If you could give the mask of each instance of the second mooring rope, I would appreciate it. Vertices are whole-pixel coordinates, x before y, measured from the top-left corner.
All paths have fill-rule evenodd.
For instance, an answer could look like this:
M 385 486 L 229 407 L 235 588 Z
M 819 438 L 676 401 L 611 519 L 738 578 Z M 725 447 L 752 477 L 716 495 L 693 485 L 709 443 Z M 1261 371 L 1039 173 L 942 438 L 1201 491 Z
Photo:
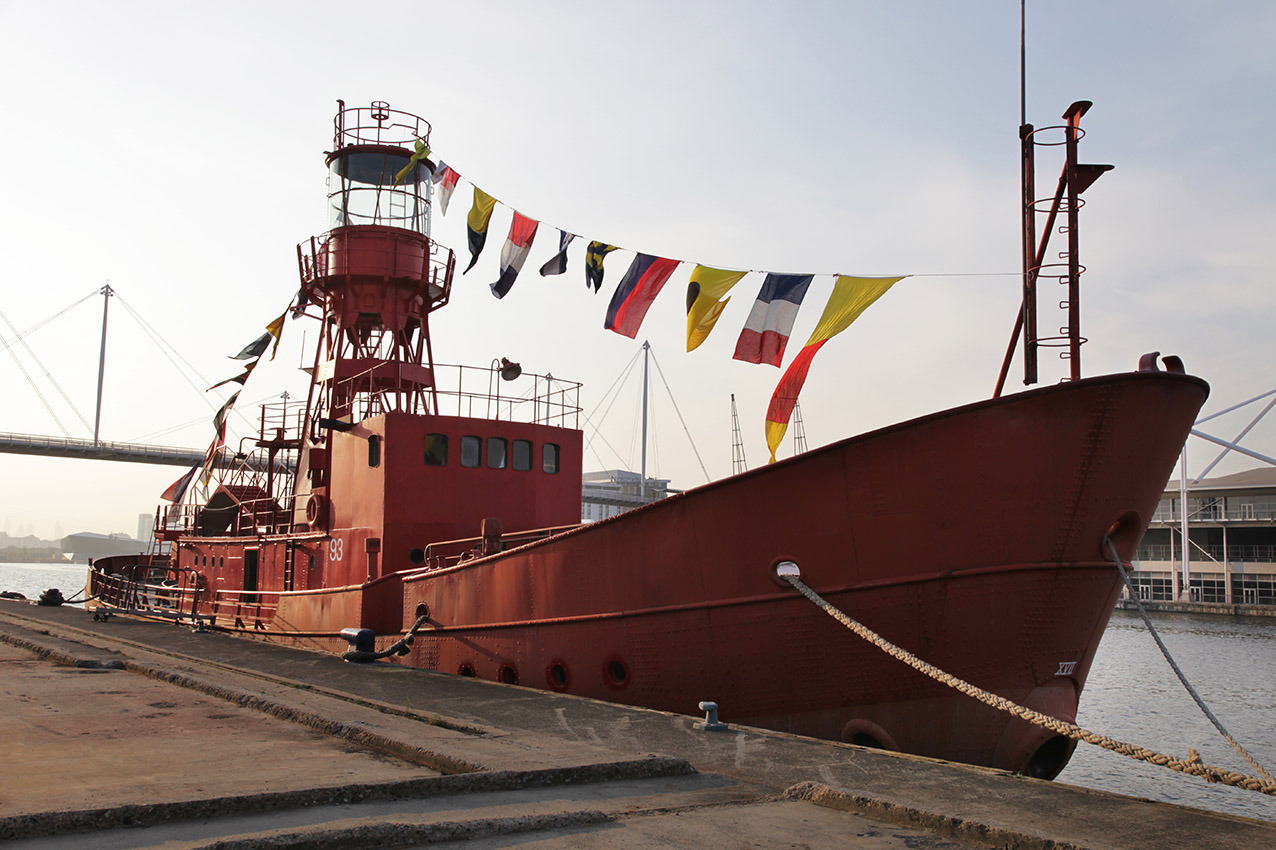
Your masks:
M 1128 591 L 1129 597 L 1134 603 L 1150 633 L 1165 658 L 1180 681 L 1201 710 L 1221 734 L 1245 760 L 1251 764 L 1268 782 L 1276 781 L 1232 736 L 1207 706 L 1186 678 L 1160 637 L 1149 617 L 1110 538 L 1105 534 L 1105 543 Z
M 796 576 L 781 574 L 796 590 L 860 637 L 922 673 L 995 708 L 1072 739 L 1096 745 L 1135 759 L 1164 766 L 1176 771 L 1201 777 L 1207 780 L 1276 796 L 1276 783 L 1270 780 L 1207 765 L 1191 747 L 1187 759 L 1178 758 L 1094 732 L 1025 707 L 977 687 L 930 664 L 892 643 L 842 612 L 822 598 Z

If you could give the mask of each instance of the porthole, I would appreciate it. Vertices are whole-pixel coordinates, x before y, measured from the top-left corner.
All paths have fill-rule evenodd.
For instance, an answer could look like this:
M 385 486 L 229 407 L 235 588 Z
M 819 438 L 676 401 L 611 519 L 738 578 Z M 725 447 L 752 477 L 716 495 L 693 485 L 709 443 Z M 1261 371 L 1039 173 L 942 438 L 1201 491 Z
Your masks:
M 511 664 L 502 664 L 498 671 L 497 680 L 504 683 L 514 685 L 518 684 L 518 677 L 517 668 Z
M 611 686 L 618 688 L 622 688 L 627 684 L 630 673 L 628 668 L 624 661 L 617 658 L 607 662 L 605 669 L 606 679 Z
M 547 682 L 550 688 L 556 691 L 565 691 L 569 683 L 569 675 L 566 666 L 561 662 L 555 662 L 546 670 Z
M 476 677 L 476 672 L 474 666 L 468 663 L 464 663 L 459 666 L 457 671 L 458 675 L 466 677 Z
M 415 547 L 409 551 L 409 559 L 412 564 L 417 565 L 422 565 L 425 561 L 425 554 L 423 548 Z

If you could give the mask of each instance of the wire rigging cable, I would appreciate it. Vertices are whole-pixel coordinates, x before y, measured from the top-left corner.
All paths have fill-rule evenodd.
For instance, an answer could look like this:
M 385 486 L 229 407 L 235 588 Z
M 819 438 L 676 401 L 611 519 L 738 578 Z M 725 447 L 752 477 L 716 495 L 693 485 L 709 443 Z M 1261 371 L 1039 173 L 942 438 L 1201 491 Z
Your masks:
M 115 290 L 114 294 L 117 300 L 189 385 L 196 391 L 210 410 L 217 410 L 221 403 L 215 404 L 201 384 L 206 387 L 210 382 L 191 364 L 148 322 Z M 244 423 L 251 431 L 254 427 L 254 422 L 238 409 L 232 408 L 231 413 Z M 199 385 L 191 380 L 191 373 L 198 379 Z M 178 360 L 182 361 L 180 366 Z
M 593 428 L 593 432 L 586 441 L 585 450 L 590 450 L 596 437 L 601 440 L 623 466 L 625 462 L 619 453 L 601 434 L 600 429 L 602 421 L 606 419 L 612 406 L 619 397 L 619 390 L 623 387 L 623 383 L 631 373 L 639 355 L 639 350 L 631 359 L 601 398 L 591 414 L 585 414 L 585 422 Z M 608 405 L 596 423 L 593 416 L 604 403 Z M 595 455 L 602 463 L 602 459 L 595 450 Z
M 100 294 L 101 289 L 94 289 L 78 300 L 45 318 L 8 340 L 3 342 L 4 347 L 11 345 L 30 335 L 71 310 L 80 304 Z
M 47 400 L 30 374 L 18 358 L 16 353 L 13 349 L 12 345 L 6 342 L 4 349 L 10 353 L 16 365 L 28 382 L 65 437 L 70 437 L 70 434 Z M 21 343 L 28 353 L 39 366 L 40 363 L 39 359 L 26 343 L 23 335 L 19 334 L 16 329 L 6 315 L 0 310 L 0 317 L 8 328 L 15 334 L 15 338 Z M 44 371 L 56 388 L 56 383 L 48 373 L 46 369 Z M 87 429 L 91 432 L 91 428 Z M 65 392 L 63 396 L 65 399 Z
M 1156 644 L 1179 680 L 1204 714 L 1221 734 L 1245 760 L 1270 782 L 1276 783 L 1275 779 L 1235 740 L 1204 702 L 1189 682 L 1161 639 L 1146 612 L 1123 564 L 1110 538 L 1105 536 L 1105 543 L 1119 571 L 1129 594 Z
M 704 475 L 707 483 L 712 480 L 709 475 L 692 437 L 669 386 L 661 368 L 653 352 L 651 357 L 655 363 L 658 374 L 664 386 L 681 424 Z

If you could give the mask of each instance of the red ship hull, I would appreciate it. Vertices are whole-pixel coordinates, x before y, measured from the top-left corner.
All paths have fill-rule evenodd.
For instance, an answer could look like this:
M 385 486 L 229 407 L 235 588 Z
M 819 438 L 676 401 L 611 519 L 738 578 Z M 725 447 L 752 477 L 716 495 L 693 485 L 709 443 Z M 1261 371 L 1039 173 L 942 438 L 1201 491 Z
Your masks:
M 856 637 L 772 576 L 772 566 L 782 558 L 798 562 L 806 582 L 838 607 L 917 656 L 997 694 L 1072 721 L 1081 689 L 1122 583 L 1102 545 L 1110 528 L 1122 557 L 1129 558 L 1143 532 L 1208 388 L 1196 379 L 1162 373 L 1136 373 L 1071 383 L 949 411 L 848 440 L 573 531 L 467 564 L 404 576 L 404 622 L 427 605 L 432 629 L 419 634 L 410 661 L 419 666 L 494 678 L 675 712 L 692 713 L 699 699 L 717 701 L 724 719 L 818 737 L 873 742 L 915 753 L 1025 771 L 1049 736 L 926 678 Z

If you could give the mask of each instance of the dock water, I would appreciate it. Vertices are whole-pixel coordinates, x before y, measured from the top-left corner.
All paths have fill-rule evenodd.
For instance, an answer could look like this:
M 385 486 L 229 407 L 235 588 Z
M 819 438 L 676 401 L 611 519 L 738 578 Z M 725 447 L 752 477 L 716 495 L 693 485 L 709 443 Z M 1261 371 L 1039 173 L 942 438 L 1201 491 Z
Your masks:
M 425 846 L 467 839 L 467 847 L 551 846 L 592 847 L 640 846 L 815 847 L 846 843 L 864 847 L 1121 847 L 1276 846 L 1276 824 L 1036 780 L 995 771 L 735 726 L 724 732 L 698 731 L 692 718 L 381 663 L 349 665 L 337 657 L 163 623 L 116 618 L 97 623 L 81 608 L 47 608 L 3 600 L 0 609 L 0 729 L 8 753 L 0 780 L 0 839 L 22 847 L 346 847 Z

